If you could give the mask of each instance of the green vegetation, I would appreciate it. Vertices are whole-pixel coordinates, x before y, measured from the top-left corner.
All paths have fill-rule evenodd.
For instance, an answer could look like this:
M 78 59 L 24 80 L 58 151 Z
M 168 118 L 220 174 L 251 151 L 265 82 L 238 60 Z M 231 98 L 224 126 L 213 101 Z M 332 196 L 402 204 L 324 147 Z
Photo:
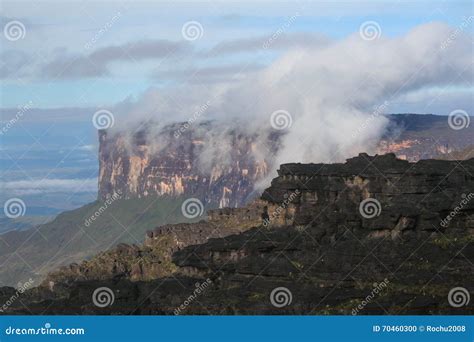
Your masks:
M 185 218 L 181 212 L 181 205 L 185 198 L 159 197 L 148 197 L 140 199 L 117 200 L 108 205 L 99 201 L 89 204 L 77 209 L 59 214 L 54 220 L 41 226 L 37 229 L 32 229 L 20 232 L 11 232 L 2 236 L 0 240 L 0 264 L 4 264 L 0 270 L 0 286 L 14 285 L 31 277 L 38 280 L 44 277 L 46 273 L 56 269 L 60 266 L 90 258 L 99 252 L 107 250 L 120 243 L 138 244 L 143 242 L 147 231 L 164 224 L 197 221 L 204 218 L 205 214 L 193 220 Z M 98 212 L 101 212 L 94 221 L 89 220 L 90 224 L 85 221 Z
M 5 217 L 0 217 L 0 234 L 3 234 L 7 232 L 13 231 L 17 231 L 26 230 L 39 225 L 49 222 L 54 219 L 54 216 L 26 216 L 24 217 L 20 217 L 12 219 Z
M 458 245 L 464 245 L 470 242 L 474 242 L 474 236 L 470 235 L 460 237 L 458 236 L 451 236 L 443 235 L 432 240 L 432 243 L 438 246 L 443 249 L 448 249 Z

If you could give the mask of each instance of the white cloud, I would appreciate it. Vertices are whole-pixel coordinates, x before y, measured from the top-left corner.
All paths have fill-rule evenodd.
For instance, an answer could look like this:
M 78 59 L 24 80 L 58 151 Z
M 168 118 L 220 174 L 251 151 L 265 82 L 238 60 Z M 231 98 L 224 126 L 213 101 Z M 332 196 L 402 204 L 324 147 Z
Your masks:
M 55 179 L 33 180 L 23 180 L 4 182 L 0 182 L 0 187 L 4 193 L 15 195 L 26 195 L 46 193 L 60 193 L 58 192 L 77 193 L 93 192 L 97 191 L 97 178 L 89 178 L 87 179 Z
M 379 40 L 365 41 L 356 33 L 344 39 L 323 46 L 293 49 L 263 70 L 237 84 L 208 87 L 191 86 L 167 91 L 151 89 L 137 101 L 124 103 L 117 107 L 117 113 L 126 114 L 127 119 L 142 122 L 147 119 L 155 119 L 162 124 L 173 121 L 186 120 L 204 103 L 209 101 L 210 105 L 202 119 L 216 118 L 231 123 L 230 119 L 238 119 L 248 135 L 253 132 L 261 136 L 263 143 L 271 131 L 270 118 L 273 111 L 284 110 L 291 114 L 293 122 L 283 140 L 283 146 L 275 158 L 277 163 L 294 162 L 329 162 L 340 161 L 361 151 L 370 152 L 384 131 L 387 120 L 379 115 L 371 116 L 374 108 L 385 104 L 426 88 L 462 85 L 473 76 L 471 61 L 472 56 L 469 40 L 461 35 L 446 49 L 440 48 L 454 28 L 440 23 L 431 23 L 416 27 L 405 35 L 393 39 L 382 36 Z M 426 107 L 426 99 L 417 106 L 422 110 Z M 125 119 L 121 119 L 123 126 L 130 127 Z M 262 150 L 258 155 L 265 155 L 269 151 Z
M 94 151 L 98 148 L 97 147 L 96 145 L 85 145 L 78 147 L 78 150 L 85 151 Z

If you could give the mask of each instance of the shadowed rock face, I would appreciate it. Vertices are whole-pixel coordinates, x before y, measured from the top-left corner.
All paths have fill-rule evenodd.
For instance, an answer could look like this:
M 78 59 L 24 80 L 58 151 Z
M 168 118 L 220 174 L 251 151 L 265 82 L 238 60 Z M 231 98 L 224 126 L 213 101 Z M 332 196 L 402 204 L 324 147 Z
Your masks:
M 369 234 L 393 233 L 411 234 L 415 231 L 434 231 L 446 229 L 441 223 L 457 205 L 465 201 L 469 194 L 473 192 L 474 180 L 473 159 L 461 163 L 436 160 L 423 160 L 416 163 L 411 163 L 396 158 L 394 154 L 371 157 L 364 153 L 355 158 L 349 159 L 343 164 L 285 164 L 281 166 L 277 177 L 272 181 L 272 185 L 262 194 L 262 199 L 276 203 L 282 203 L 288 195 L 298 189 L 301 193 L 293 203 L 296 208 L 293 225 L 302 225 L 317 224 L 326 217 L 337 222 L 343 220 L 346 227 L 352 229 L 364 228 Z M 474 206 L 474 201 L 467 200 L 462 211 L 449 223 L 450 231 L 472 227 L 474 222 L 471 216 Z M 364 217 L 359 210 L 360 203 L 365 200 L 367 204 L 360 210 L 367 211 Z
M 362 154 L 342 164 L 284 164 L 261 199 L 244 208 L 210 211 L 208 221 L 194 224 L 163 226 L 149 232 L 144 246 L 119 246 L 105 258 L 99 256 L 78 266 L 53 273 L 43 285 L 22 295 L 21 302 L 27 305 L 28 311 L 18 301 L 9 308 L 8 313 L 58 313 L 109 314 L 114 313 L 155 314 L 465 314 L 474 312 L 473 301 L 458 308 L 449 304 L 448 295 L 452 288 L 462 287 L 471 292 L 474 286 L 474 214 L 474 158 L 463 162 L 428 160 L 413 163 L 397 159 L 394 155 L 372 156 Z M 92 303 L 94 289 L 106 286 L 114 292 L 114 304 L 100 309 Z M 0 298 L 5 301 L 13 290 L 4 288 Z

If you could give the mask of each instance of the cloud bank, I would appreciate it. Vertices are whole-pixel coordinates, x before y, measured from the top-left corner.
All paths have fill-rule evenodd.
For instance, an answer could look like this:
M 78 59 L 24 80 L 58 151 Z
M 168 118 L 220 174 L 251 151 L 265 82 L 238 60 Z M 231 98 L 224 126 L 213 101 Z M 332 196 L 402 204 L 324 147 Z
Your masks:
M 383 36 L 374 40 L 366 40 L 357 32 L 342 40 L 292 49 L 269 66 L 244 78 L 238 83 L 221 85 L 192 86 L 163 90 L 151 89 L 138 100 L 123 102 L 114 109 L 120 115 L 116 129 L 130 129 L 130 122 L 146 122 L 152 120 L 158 123 L 157 132 L 165 123 L 188 120 L 205 102 L 210 104 L 200 119 L 214 119 L 231 127 L 243 130 L 248 134 L 257 134 L 260 142 L 255 155 L 269 159 L 279 164 L 289 162 L 330 162 L 341 161 L 361 151 L 372 152 L 388 121 L 381 115 L 391 103 L 410 94 L 437 87 L 469 85 L 467 80 L 471 80 L 473 75 L 469 37 L 460 35 L 454 40 L 448 41 L 453 28 L 440 23 L 431 23 L 419 26 L 400 37 L 388 38 Z M 269 156 L 265 146 L 268 137 L 282 123 L 284 135 L 281 148 L 276 156 Z M 225 139 L 221 133 L 215 132 L 219 139 Z M 424 108 L 425 103 L 420 103 L 420 108 Z M 228 145 L 221 140 L 222 146 Z
M 54 179 L 32 180 L 22 180 L 5 182 L 1 182 L 0 186 L 5 192 L 16 195 L 31 195 L 36 194 L 57 193 L 64 192 L 72 194 L 77 193 L 97 192 L 97 178 L 88 178 L 86 179 Z

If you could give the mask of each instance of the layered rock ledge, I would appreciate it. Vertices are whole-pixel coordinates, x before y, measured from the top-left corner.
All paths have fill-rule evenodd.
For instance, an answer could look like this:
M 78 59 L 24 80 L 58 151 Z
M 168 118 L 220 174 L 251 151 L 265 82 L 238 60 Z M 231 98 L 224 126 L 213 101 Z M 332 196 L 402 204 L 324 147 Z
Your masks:
M 18 302 L 8 308 L 7 313 L 173 314 L 465 314 L 474 312 L 472 300 L 460 306 L 452 306 L 451 289 L 460 287 L 472 292 L 474 283 L 474 159 L 463 161 L 425 160 L 413 163 L 397 159 L 393 154 L 374 156 L 362 154 L 342 164 L 282 164 L 276 177 L 258 200 L 243 208 L 209 211 L 207 220 L 191 224 L 165 225 L 149 232 L 142 246 L 119 246 L 79 265 L 74 265 L 51 274 L 42 286 L 25 292 L 20 299 L 27 309 Z M 107 287 L 114 293 L 114 303 L 104 308 L 97 307 L 92 300 L 93 292 L 100 287 Z M 284 305 L 276 300 L 275 291 L 284 291 Z M 3 301 L 12 290 L 4 289 L 0 297 Z

